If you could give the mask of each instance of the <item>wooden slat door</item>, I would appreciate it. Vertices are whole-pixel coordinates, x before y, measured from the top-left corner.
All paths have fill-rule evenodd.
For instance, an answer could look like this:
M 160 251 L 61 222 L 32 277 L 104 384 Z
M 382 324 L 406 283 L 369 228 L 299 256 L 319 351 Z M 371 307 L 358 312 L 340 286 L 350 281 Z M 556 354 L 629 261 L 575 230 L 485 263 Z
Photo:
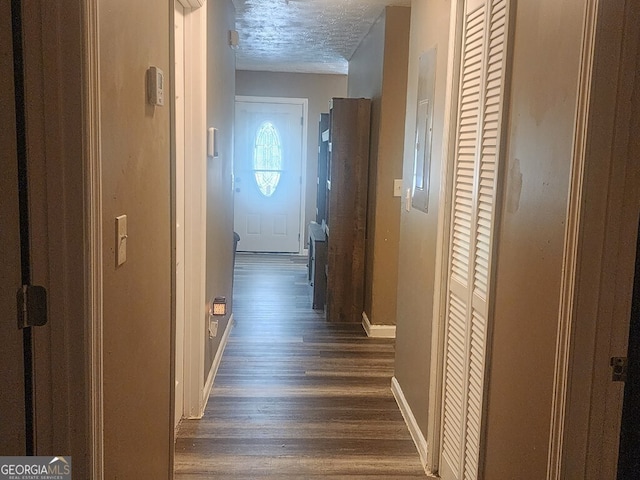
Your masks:
M 452 193 L 450 239 L 443 382 L 441 473 L 443 479 L 467 480 L 479 478 L 483 418 L 484 380 L 491 286 L 492 258 L 495 223 L 497 173 L 499 165 L 501 132 L 504 104 L 508 0 L 468 0 L 465 4 L 462 34 L 461 62 Z

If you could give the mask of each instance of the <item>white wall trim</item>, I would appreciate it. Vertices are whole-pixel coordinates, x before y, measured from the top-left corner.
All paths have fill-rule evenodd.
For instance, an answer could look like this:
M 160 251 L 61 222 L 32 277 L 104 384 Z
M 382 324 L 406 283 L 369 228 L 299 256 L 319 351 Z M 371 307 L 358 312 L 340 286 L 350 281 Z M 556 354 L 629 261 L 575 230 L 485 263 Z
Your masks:
M 391 390 L 397 403 L 401 413 L 409 430 L 411 436 L 419 454 L 422 466 L 427 474 L 429 473 L 427 470 L 427 455 L 428 450 L 427 446 L 427 442 L 419 427 L 410 407 L 405 397 L 401 387 L 395 376 L 391 379 Z
M 87 370 L 90 376 L 86 383 L 90 386 L 90 417 L 89 470 L 93 480 L 102 480 L 104 472 L 104 446 L 103 441 L 104 431 L 103 408 L 103 280 L 102 223 L 102 174 L 101 151 L 99 41 L 98 19 L 99 15 L 97 0 L 87 0 L 84 5 L 84 13 L 83 94 L 85 101 L 84 113 L 85 119 L 83 136 L 85 140 L 84 150 L 86 166 L 85 189 L 85 228 L 87 255 L 88 259 L 85 276 L 87 286 L 86 317 L 88 319 L 86 337 L 87 360 L 89 364 Z
M 300 226 L 298 255 L 304 255 L 306 239 L 305 237 L 306 203 L 307 168 L 308 160 L 307 156 L 308 152 L 308 116 L 309 110 L 307 98 L 281 97 L 270 97 L 248 96 L 236 95 L 235 102 L 260 103 L 268 103 L 302 105 L 303 111 L 302 139 L 301 152 L 301 175 L 302 179 L 300 193 Z
M 458 104 L 458 88 L 460 72 L 460 65 L 464 4 L 462 0 L 451 1 L 449 39 L 443 132 L 442 161 L 438 215 L 437 223 L 436 256 L 434 282 L 431 348 L 428 425 L 427 430 L 427 471 L 438 472 L 440 457 L 442 410 L 445 321 L 447 300 L 446 295 L 448 280 L 450 215 L 453 179 L 453 168 L 455 149 L 451 147 L 455 142 Z
M 573 475 L 582 478 L 615 478 L 618 466 L 618 450 L 624 390 L 623 384 L 611 381 L 610 357 L 627 355 L 630 314 L 635 270 L 636 242 L 640 204 L 639 174 L 632 121 L 633 112 L 638 112 L 638 99 L 632 94 L 640 82 L 637 63 L 640 46 L 640 9 L 636 1 L 611 2 L 589 0 L 585 8 L 574 139 L 560 305 L 547 479 L 554 480 Z M 619 29 L 607 28 L 613 24 L 622 25 Z
M 194 10 L 185 10 L 184 28 L 185 36 L 185 119 L 185 270 L 185 328 L 184 393 L 183 416 L 187 418 L 197 418 L 202 410 L 202 391 L 204 384 L 206 299 L 205 301 L 206 263 L 206 116 L 207 12 L 205 8 Z
M 549 452 L 548 456 L 547 475 L 548 480 L 561 478 L 566 407 L 570 372 L 570 357 L 575 304 L 575 294 L 583 185 L 592 72 L 594 56 L 595 34 L 598 0 L 588 0 L 585 9 L 585 20 L 583 28 L 583 38 L 580 79 L 577 106 L 567 219 L 565 233 L 563 266 L 562 270 L 560 307 L 557 336 Z
M 200 414 L 198 418 L 202 418 L 204 414 L 217 372 L 232 329 L 234 324 L 234 318 L 232 313 L 231 315 L 224 333 L 221 338 L 220 343 L 212 363 L 212 366 L 209 372 L 202 394 L 202 406 Z
M 372 324 L 369 319 L 366 313 L 363 310 L 362 315 L 362 325 L 368 337 L 375 338 L 396 338 L 396 325 L 380 325 Z

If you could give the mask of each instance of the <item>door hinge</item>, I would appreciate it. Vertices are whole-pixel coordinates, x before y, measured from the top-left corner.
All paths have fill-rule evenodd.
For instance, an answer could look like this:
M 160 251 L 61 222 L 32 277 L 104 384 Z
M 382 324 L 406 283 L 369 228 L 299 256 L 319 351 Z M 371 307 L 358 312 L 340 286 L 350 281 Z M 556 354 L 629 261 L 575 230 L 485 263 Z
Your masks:
M 18 329 L 23 329 L 28 327 L 43 326 L 47 323 L 47 293 L 45 288 L 40 286 L 23 285 L 17 292 L 18 324 Z
M 628 357 L 611 357 L 610 361 L 610 365 L 612 368 L 612 382 L 626 382 L 628 370 Z

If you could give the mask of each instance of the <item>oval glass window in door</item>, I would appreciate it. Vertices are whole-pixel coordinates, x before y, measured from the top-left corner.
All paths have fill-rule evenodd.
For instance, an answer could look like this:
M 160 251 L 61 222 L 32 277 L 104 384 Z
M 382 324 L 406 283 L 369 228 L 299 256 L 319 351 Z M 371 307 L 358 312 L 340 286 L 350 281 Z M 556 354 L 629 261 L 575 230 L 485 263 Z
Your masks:
M 260 191 L 265 197 L 270 197 L 274 193 L 278 186 L 280 180 L 282 169 L 282 149 L 279 136 L 276 127 L 270 122 L 264 122 L 257 131 L 254 150 L 253 167 L 255 180 Z

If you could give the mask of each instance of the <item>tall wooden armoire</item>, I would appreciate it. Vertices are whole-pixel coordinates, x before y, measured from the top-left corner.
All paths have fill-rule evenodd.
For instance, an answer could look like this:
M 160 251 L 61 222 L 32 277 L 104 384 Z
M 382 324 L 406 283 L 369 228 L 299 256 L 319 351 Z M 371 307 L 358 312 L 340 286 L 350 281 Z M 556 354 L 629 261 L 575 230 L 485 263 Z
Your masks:
M 367 99 L 334 98 L 330 105 L 328 163 L 327 167 L 326 216 L 325 231 L 327 235 L 327 282 L 326 319 L 332 322 L 361 322 L 364 302 L 365 241 L 366 229 L 371 100 Z

